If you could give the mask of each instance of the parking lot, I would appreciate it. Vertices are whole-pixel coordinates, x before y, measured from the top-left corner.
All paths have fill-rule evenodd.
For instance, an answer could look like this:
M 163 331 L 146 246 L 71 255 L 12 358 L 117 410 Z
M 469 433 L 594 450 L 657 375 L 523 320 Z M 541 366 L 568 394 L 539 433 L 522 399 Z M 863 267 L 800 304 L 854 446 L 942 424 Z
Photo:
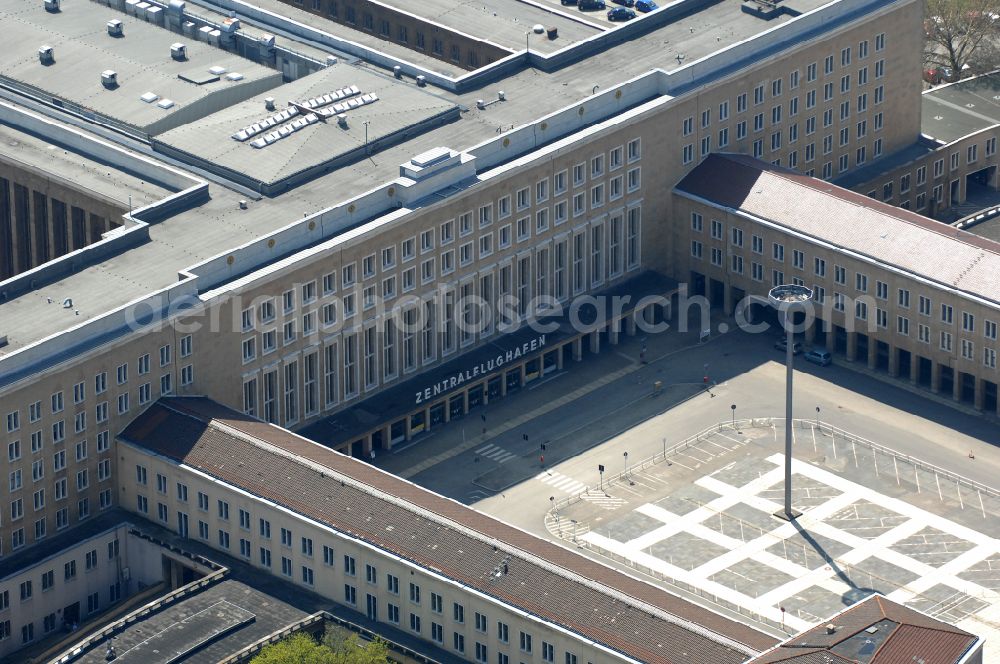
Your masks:
M 612 2 L 612 0 L 604 0 L 606 6 L 602 9 L 588 7 L 584 9 L 580 8 L 576 0 L 569 4 L 563 4 L 563 0 L 537 0 L 540 2 L 553 7 L 557 7 L 560 11 L 573 16 L 578 16 L 586 20 L 603 27 L 613 27 L 622 23 L 622 21 L 612 21 L 607 18 L 608 11 L 612 9 L 625 6 Z M 636 15 L 636 19 L 645 15 L 644 13 L 636 9 L 634 5 L 635 0 L 632 0 L 633 5 L 629 7 Z M 594 0 L 583 0 L 586 3 Z
M 985 637 L 995 656 L 1000 655 L 1000 493 L 910 459 L 823 423 L 799 420 L 795 430 L 792 504 L 803 515 L 791 524 L 772 515 L 783 506 L 784 422 L 764 419 L 721 426 L 637 465 L 602 488 L 589 487 L 555 503 L 544 519 L 550 535 L 636 570 L 639 574 L 773 630 L 793 633 L 811 626 L 875 591 Z

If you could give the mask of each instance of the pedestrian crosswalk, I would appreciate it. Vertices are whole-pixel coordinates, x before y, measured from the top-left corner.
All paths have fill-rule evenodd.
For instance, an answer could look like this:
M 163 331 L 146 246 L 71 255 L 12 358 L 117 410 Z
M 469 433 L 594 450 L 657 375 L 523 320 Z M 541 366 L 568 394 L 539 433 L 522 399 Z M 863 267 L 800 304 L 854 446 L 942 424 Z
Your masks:
M 581 496 L 582 499 L 604 509 L 613 510 L 625 504 L 626 500 L 622 498 L 611 496 L 600 490 L 594 489 L 588 491 Z
M 543 471 L 534 478 L 545 484 L 569 494 L 577 494 L 587 489 L 586 485 L 570 477 L 555 471 Z
M 475 454 L 481 457 L 489 459 L 499 463 L 504 463 L 516 457 L 515 454 L 493 444 L 488 444 L 475 451 Z

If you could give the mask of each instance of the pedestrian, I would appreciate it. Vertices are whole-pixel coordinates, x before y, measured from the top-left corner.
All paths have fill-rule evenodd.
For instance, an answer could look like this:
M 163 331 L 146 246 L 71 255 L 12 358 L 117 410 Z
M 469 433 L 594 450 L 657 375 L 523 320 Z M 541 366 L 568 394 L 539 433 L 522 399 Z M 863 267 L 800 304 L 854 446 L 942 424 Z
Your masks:
M 544 455 L 540 455 L 540 465 L 544 467 Z

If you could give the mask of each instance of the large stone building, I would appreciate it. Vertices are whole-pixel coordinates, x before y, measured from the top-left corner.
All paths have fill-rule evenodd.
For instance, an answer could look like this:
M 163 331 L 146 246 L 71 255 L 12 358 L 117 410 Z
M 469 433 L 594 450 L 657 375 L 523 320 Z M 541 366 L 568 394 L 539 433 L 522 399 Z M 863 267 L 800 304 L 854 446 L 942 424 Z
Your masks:
M 107 194 L 121 211 L 130 191 L 156 194 L 123 218 L 77 206 L 117 227 L 83 225 L 85 240 L 64 243 L 73 253 L 42 249 L 57 196 L 23 166 L 1 182 L 15 191 L 0 219 L 0 268 L 12 277 L 0 283 L 0 436 L 8 480 L 0 523 L 0 557 L 20 552 L 117 505 L 137 509 L 114 437 L 163 395 L 205 395 L 230 408 L 310 436 L 329 447 L 362 457 L 439 425 L 631 332 L 638 316 L 655 319 L 662 311 L 618 309 L 584 329 L 559 315 L 580 295 L 670 295 L 688 276 L 689 202 L 671 189 L 713 152 L 735 152 L 827 181 L 913 144 L 920 131 L 919 75 L 921 3 L 916 0 L 785 0 L 776 11 L 744 11 L 746 2 L 681 0 L 613 30 L 566 13 L 559 5 L 530 5 L 559 25 L 557 33 L 537 34 L 518 19 L 522 4 L 511 0 L 486 24 L 509 54 L 458 50 L 462 73 L 443 72 L 428 33 L 422 55 L 414 25 L 438 23 L 429 15 L 389 27 L 394 39 L 369 38 L 331 18 L 335 3 L 314 3 L 312 14 L 274 2 L 267 12 L 240 2 L 168 3 L 0 0 L 0 18 L 28 26 L 4 57 L 13 62 L 0 115 L 10 134 L 43 141 L 50 182 L 101 169 L 123 183 Z M 992 405 L 989 374 L 977 372 L 976 404 Z M 58 37 L 54 59 L 46 62 L 33 41 Z M 16 202 L 29 196 L 53 204 L 27 213 Z M 139 60 L 132 35 L 159 47 Z M 518 324 L 535 317 L 554 323 L 544 331 Z M 111 61 L 120 83 L 102 85 Z M 491 35 L 465 35 L 480 44 Z

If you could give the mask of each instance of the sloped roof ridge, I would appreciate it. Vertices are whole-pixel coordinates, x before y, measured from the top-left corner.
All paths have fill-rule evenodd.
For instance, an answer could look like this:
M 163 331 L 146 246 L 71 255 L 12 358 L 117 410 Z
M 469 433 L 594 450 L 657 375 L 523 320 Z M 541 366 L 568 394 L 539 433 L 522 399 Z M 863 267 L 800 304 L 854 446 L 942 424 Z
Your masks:
M 716 153 L 721 157 L 745 167 L 782 179 L 796 186 L 806 187 L 819 194 L 859 209 L 871 210 L 879 214 L 910 225 L 983 252 L 1000 255 L 1000 242 L 959 229 L 908 210 L 869 197 L 826 181 L 810 177 L 785 167 L 765 163 L 746 155 L 735 153 Z M 947 228 L 952 232 L 944 232 Z
M 391 494 L 335 469 L 315 461 L 294 454 L 272 443 L 266 441 L 231 424 L 222 422 L 212 415 L 182 407 L 188 397 L 171 397 L 161 400 L 165 407 L 246 442 L 266 452 L 289 460 L 335 478 L 344 484 L 373 497 L 414 513 L 430 521 L 493 545 L 497 550 L 561 576 L 566 579 L 607 595 L 682 628 L 752 657 L 759 651 L 750 646 L 665 610 L 619 590 L 610 588 L 569 569 L 509 544 L 505 541 L 460 523 L 444 515 Z M 326 452 L 335 453 L 315 441 L 302 437 L 287 430 L 282 430 Z M 380 469 L 373 467 L 374 471 L 385 473 Z M 190 397 L 197 404 L 198 397 Z M 563 626 L 574 631 L 567 624 Z M 441 570 L 433 569 L 441 575 Z M 505 524 L 512 528 L 521 529 Z

